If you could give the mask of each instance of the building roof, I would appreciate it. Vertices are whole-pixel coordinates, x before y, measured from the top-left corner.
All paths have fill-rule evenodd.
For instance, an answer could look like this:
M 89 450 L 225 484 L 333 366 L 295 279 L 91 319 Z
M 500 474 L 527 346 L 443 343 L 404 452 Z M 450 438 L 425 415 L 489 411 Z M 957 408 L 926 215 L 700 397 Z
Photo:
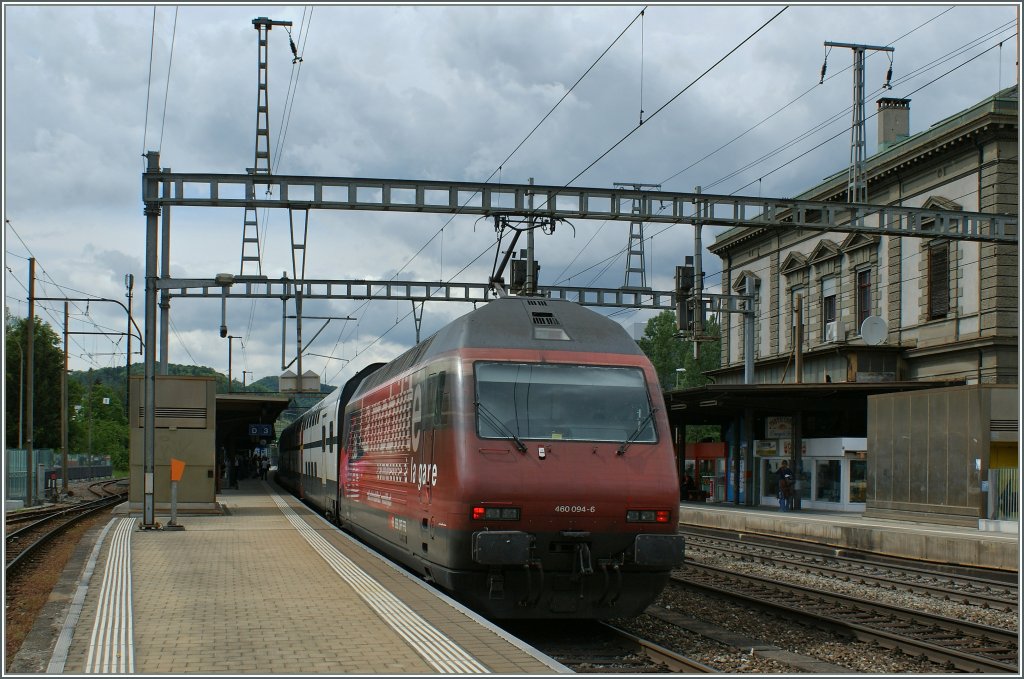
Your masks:
M 748 409 L 763 413 L 791 414 L 795 412 L 826 412 L 857 403 L 863 404 L 870 395 L 965 385 L 964 379 L 936 381 L 807 383 L 787 384 L 711 384 L 702 387 L 664 391 L 664 397 L 671 421 L 683 421 L 687 424 L 724 424 L 734 419 Z

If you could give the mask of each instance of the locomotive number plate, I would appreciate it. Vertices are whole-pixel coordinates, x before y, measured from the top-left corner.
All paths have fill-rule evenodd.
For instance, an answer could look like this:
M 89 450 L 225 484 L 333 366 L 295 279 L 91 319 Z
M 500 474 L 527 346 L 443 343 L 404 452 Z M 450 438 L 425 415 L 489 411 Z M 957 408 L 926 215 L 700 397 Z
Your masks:
M 591 506 L 573 505 L 559 505 L 554 508 L 555 513 L 596 513 L 596 507 L 592 505 Z

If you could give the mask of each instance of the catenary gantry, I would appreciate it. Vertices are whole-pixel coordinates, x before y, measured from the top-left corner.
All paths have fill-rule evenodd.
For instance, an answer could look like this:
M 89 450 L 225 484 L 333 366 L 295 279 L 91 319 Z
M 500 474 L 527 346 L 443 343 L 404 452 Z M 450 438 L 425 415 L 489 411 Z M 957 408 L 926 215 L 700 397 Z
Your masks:
M 502 215 L 564 219 L 638 220 L 655 223 L 699 223 L 711 226 L 802 229 L 821 231 L 869 233 L 879 235 L 940 237 L 963 240 L 1017 243 L 1017 216 L 884 205 L 858 204 L 615 188 L 591 188 L 541 185 L 304 176 L 172 173 L 160 170 L 143 174 L 143 184 L 148 207 L 174 206 L 346 210 L 455 214 L 482 216 Z M 529 196 L 533 195 L 535 208 L 529 208 Z M 146 183 L 153 182 L 149 193 Z
M 305 299 L 402 300 L 427 301 L 486 302 L 495 297 L 490 283 L 419 282 L 395 281 L 303 279 L 300 283 L 286 277 L 271 279 L 264 276 L 248 277 L 238 276 L 230 278 L 230 284 L 214 279 L 193 279 L 177 278 L 157 281 L 157 289 L 168 291 L 170 297 L 193 298 L 207 298 L 216 297 L 256 299 L 290 299 L 300 294 Z M 670 310 L 674 309 L 675 291 L 658 291 L 645 288 L 600 288 L 576 286 L 537 286 L 537 294 L 550 299 L 569 300 L 585 306 Z

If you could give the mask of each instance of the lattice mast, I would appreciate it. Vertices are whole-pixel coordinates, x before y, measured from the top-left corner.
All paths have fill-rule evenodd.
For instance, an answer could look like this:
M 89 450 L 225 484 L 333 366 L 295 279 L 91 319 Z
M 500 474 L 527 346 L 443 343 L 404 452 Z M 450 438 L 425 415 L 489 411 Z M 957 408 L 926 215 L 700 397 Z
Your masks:
M 895 51 L 893 47 L 829 42 L 824 42 L 825 48 L 836 47 L 853 49 L 853 107 L 851 133 L 850 167 L 848 173 L 848 203 L 867 204 L 866 142 L 865 123 L 865 52 L 869 50 L 891 53 Z M 890 66 L 884 87 L 891 90 L 892 69 L 890 56 Z M 821 81 L 823 83 L 827 62 L 827 53 L 826 61 L 822 68 Z
M 268 92 L 268 60 L 267 55 L 268 33 L 275 26 L 292 27 L 292 21 L 271 20 L 266 17 L 258 17 L 251 22 L 258 33 L 258 83 L 257 116 L 254 166 L 246 169 L 249 174 L 270 176 L 271 171 Z M 257 213 L 255 207 L 246 207 L 244 216 L 240 270 L 240 275 L 262 275 L 262 268 Z
M 630 223 L 630 232 L 627 251 L 627 257 L 623 288 L 647 288 L 644 240 L 644 222 L 637 217 L 642 213 L 641 195 L 632 199 L 632 213 L 634 217 Z M 612 186 L 635 189 L 638 193 L 646 189 L 661 190 L 660 184 L 649 184 L 625 182 L 615 182 Z M 637 275 L 640 283 L 635 284 Z

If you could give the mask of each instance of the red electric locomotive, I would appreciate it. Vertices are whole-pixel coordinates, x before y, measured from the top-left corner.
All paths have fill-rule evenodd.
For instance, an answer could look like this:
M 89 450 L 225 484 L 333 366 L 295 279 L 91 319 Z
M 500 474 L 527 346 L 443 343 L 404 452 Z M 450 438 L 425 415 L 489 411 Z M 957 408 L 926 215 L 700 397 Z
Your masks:
M 575 303 L 537 298 L 509 297 L 494 300 L 448 325 L 390 363 L 371 365 L 296 421 L 282 434 L 278 481 L 351 532 L 481 612 L 496 618 L 611 618 L 640 614 L 664 588 L 671 568 L 683 561 L 684 541 L 678 534 L 679 483 L 669 427 L 655 371 L 621 326 Z

